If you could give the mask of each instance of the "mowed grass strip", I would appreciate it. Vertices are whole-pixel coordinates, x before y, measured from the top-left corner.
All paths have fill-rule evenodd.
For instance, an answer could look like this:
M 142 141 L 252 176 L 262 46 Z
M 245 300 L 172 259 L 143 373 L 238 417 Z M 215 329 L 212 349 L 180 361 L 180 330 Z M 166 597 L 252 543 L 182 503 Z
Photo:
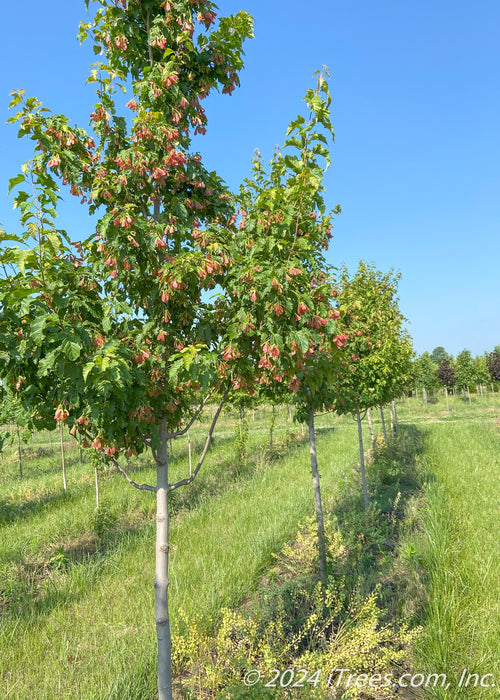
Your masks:
M 429 600 L 424 621 L 424 634 L 418 650 L 419 671 L 446 673 L 452 685 L 446 690 L 428 688 L 429 697 L 450 700 L 465 697 L 498 700 L 500 680 L 500 433 L 491 420 L 489 424 L 435 424 L 428 428 L 424 461 L 437 480 L 428 486 L 426 511 L 423 520 L 422 563 L 427 574 Z M 474 677 L 467 688 L 457 688 L 464 669 L 470 674 L 478 674 L 479 678 L 491 673 L 493 677 L 486 678 L 485 683 L 497 682 L 495 687 L 481 687 Z
M 71 594 L 43 615 L 3 620 L 0 643 L 2 652 L 1 683 L 5 697 L 24 699 L 60 697 L 94 699 L 151 698 L 155 683 L 155 636 L 153 610 L 154 528 L 152 522 L 138 532 L 126 534 L 117 547 L 98 563 L 73 568 L 71 575 Z M 261 468 L 243 480 L 231 482 L 223 493 L 198 503 L 196 508 L 185 510 L 172 520 L 171 555 L 171 611 L 174 630 L 181 620 L 180 609 L 189 617 L 197 615 L 209 622 L 225 606 L 234 606 L 257 584 L 262 573 L 285 542 L 293 537 L 301 521 L 314 510 L 308 448 L 301 446 L 290 450 L 286 457 Z M 319 433 L 318 450 L 324 495 L 357 460 L 355 431 L 349 430 Z M 210 461 L 218 461 L 216 449 L 205 468 L 210 471 Z M 123 482 L 123 489 L 131 488 Z

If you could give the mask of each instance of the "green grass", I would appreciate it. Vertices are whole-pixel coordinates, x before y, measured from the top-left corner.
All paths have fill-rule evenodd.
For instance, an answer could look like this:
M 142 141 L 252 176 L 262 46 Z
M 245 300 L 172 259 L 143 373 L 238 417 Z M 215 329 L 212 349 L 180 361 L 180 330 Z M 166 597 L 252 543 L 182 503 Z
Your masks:
M 147 505 L 136 516 L 135 527 L 120 530 L 120 537 L 109 539 L 106 551 L 74 562 L 63 553 L 52 568 L 44 555 L 50 545 L 53 558 L 54 544 L 73 542 L 79 536 L 84 546 L 94 505 L 92 485 L 75 488 L 76 494 L 26 518 L 18 518 L 1 528 L 3 563 L 26 568 L 32 561 L 44 561 L 27 590 L 17 591 L 18 601 L 11 601 L 11 614 L 4 617 L 1 633 L 2 663 L 0 674 L 6 697 L 31 698 L 36 687 L 36 697 L 109 698 L 150 698 L 154 682 L 155 635 L 153 617 L 154 535 L 150 493 L 138 493 L 117 477 L 110 477 L 101 484 L 101 499 L 111 510 L 132 516 L 139 500 Z M 248 447 L 256 452 L 252 468 L 235 465 L 233 445 L 221 436 L 203 474 L 210 497 L 187 490 L 175 501 L 172 529 L 171 582 L 171 606 L 174 629 L 180 616 L 175 612 L 182 608 L 188 616 L 198 613 L 213 622 L 223 606 L 235 606 L 255 585 L 285 541 L 294 537 L 299 521 L 314 511 L 307 449 L 302 445 L 290 447 L 286 458 L 260 459 L 254 439 Z M 350 431 L 324 431 L 318 445 L 325 488 L 342 478 L 342 472 L 357 459 Z M 175 469 L 186 470 L 185 458 L 178 458 Z M 144 469 L 141 479 L 153 476 Z M 217 490 L 212 482 L 217 473 Z M 262 427 L 260 438 L 267 433 Z
M 52 435 L 52 453 L 48 434 L 42 432 L 24 446 L 23 478 L 19 478 L 15 448 L 0 461 L 0 696 L 22 700 L 60 698 L 148 700 L 154 697 L 155 675 L 154 578 L 154 495 L 133 489 L 115 471 L 100 474 L 101 520 L 96 521 L 93 473 L 66 436 L 68 492 L 62 490 L 58 435 Z M 472 396 L 472 405 L 458 397 L 450 399 L 448 412 L 443 396 L 425 409 L 420 399 L 398 402 L 401 431 L 411 442 L 411 457 L 402 473 L 389 451 L 367 471 L 378 516 L 366 519 L 358 508 L 362 492 L 359 482 L 356 427 L 351 418 L 318 417 L 318 453 L 323 495 L 350 551 L 340 573 L 364 593 L 381 584 L 380 602 L 389 617 L 403 615 L 413 624 L 422 622 L 424 631 L 413 662 L 416 673 L 443 672 L 458 679 L 464 667 L 471 673 L 494 673 L 500 684 L 498 582 L 500 578 L 498 551 L 499 456 L 500 438 L 494 422 L 500 399 L 491 395 Z M 187 617 L 200 616 L 208 629 L 217 623 L 222 606 L 237 607 L 259 586 L 284 543 L 293 540 L 303 519 L 314 511 L 308 449 L 299 427 L 288 422 L 286 409 L 279 412 L 274 433 L 275 450 L 269 450 L 269 411 L 248 412 L 249 435 L 244 462 L 237 457 L 233 438 L 239 422 L 236 412 L 225 412 L 216 430 L 213 448 L 193 485 L 172 494 L 171 609 L 174 630 L 179 627 L 181 609 Z M 173 442 L 172 480 L 189 474 L 186 439 Z M 497 698 L 497 693 L 449 689 L 445 695 L 429 690 L 429 698 Z M 143 457 L 131 474 L 136 481 L 154 483 L 154 467 Z M 193 454 L 199 453 L 210 416 L 191 431 Z M 381 430 L 378 412 L 372 412 L 377 432 Z M 371 444 L 364 425 L 365 447 Z
M 464 671 L 481 676 L 491 673 L 500 685 L 500 527 L 500 437 L 498 429 L 491 423 L 458 423 L 433 425 L 426 433 L 424 463 L 435 479 L 428 487 L 423 521 L 423 533 L 418 548 L 428 587 L 428 600 L 423 619 L 425 632 L 418 650 L 418 658 L 423 668 L 430 672 L 446 673 L 454 681 L 446 693 L 436 691 L 431 697 L 451 699 L 464 697 L 498 698 L 498 688 L 473 688 L 474 678 L 467 690 L 454 687 Z M 484 682 L 492 682 L 491 677 Z

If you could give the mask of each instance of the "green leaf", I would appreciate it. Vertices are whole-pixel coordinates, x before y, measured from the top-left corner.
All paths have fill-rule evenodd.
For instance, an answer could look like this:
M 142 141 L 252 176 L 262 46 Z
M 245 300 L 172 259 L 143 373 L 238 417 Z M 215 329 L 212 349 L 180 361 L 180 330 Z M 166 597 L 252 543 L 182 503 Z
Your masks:
M 296 342 L 300 349 L 302 353 L 306 353 L 309 348 L 309 339 L 308 334 L 304 331 L 300 331 L 296 333 Z
M 287 137 L 290 133 L 304 124 L 305 124 L 305 119 L 302 115 L 298 115 L 298 117 L 290 123 L 287 129 L 286 135 Z
M 95 367 L 95 363 L 93 362 L 89 362 L 84 366 L 83 371 L 83 378 L 85 382 L 87 382 L 87 378 L 89 374 L 93 369 Z
M 45 314 L 36 316 L 31 325 L 31 330 L 30 334 L 32 339 L 37 343 L 40 343 L 42 339 L 44 329 L 50 316 Z
M 80 345 L 77 343 L 68 339 L 66 339 L 61 346 L 61 351 L 67 356 L 69 360 L 74 361 L 79 357 L 82 349 Z
M 10 193 L 13 188 L 17 185 L 23 182 L 25 182 L 25 178 L 24 174 L 21 173 L 16 176 L 12 178 L 9 179 L 8 192 Z
M 108 333 L 111 331 L 112 325 L 111 319 L 109 316 L 105 316 L 102 321 L 102 326 L 103 332 Z

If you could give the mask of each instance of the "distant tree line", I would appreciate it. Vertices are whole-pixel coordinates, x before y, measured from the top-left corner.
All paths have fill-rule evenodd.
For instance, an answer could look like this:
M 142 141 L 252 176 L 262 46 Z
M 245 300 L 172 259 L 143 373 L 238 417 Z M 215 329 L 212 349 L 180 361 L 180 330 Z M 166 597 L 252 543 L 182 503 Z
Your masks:
M 477 390 L 480 394 L 485 386 L 497 390 L 500 382 L 500 344 L 490 352 L 486 351 L 481 355 L 473 357 L 469 349 L 464 349 L 455 357 L 445 351 L 444 347 L 438 346 L 430 353 L 426 351 L 413 360 L 413 374 L 414 386 L 408 388 L 419 390 L 430 396 L 438 389 L 444 388 L 448 391 L 464 391 Z

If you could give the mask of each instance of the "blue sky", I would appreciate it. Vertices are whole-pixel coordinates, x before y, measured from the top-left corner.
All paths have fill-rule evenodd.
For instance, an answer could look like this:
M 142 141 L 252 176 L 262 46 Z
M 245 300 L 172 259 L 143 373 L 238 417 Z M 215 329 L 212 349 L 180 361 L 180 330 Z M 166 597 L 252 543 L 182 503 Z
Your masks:
M 258 147 L 268 161 L 276 144 L 283 142 L 287 124 L 301 110 L 304 91 L 314 85 L 312 73 L 326 64 L 331 72 L 332 118 L 337 136 L 326 181 L 328 206 L 341 205 L 343 211 L 336 219 L 328 261 L 337 266 L 345 262 L 353 272 L 360 257 L 385 271 L 391 268 L 401 271 L 400 302 L 418 353 L 441 345 L 455 355 L 466 346 L 476 355 L 500 343 L 500 3 L 496 0 L 453 0 L 309 0 L 219 0 L 220 15 L 246 9 L 255 19 L 255 38 L 248 43 L 241 87 L 231 97 L 218 95 L 208 99 L 209 133 L 194 142 L 211 166 L 234 188 L 249 174 L 252 153 Z M 21 163 L 30 156 L 30 145 L 17 139 L 15 126 L 5 126 L 10 89 L 22 88 L 56 112 L 62 112 L 84 127 L 95 99 L 91 87 L 84 84 L 93 55 L 90 44 L 81 47 L 76 38 L 78 21 L 85 18 L 84 0 L 24 0 L 22 7 L 6 2 L 1 12 L 0 45 L 3 69 L 0 75 L 0 224 L 12 231 L 18 223 L 6 194 L 8 179 L 19 172 Z M 91 223 L 75 203 L 65 208 L 60 224 L 76 239 L 87 234 Z

